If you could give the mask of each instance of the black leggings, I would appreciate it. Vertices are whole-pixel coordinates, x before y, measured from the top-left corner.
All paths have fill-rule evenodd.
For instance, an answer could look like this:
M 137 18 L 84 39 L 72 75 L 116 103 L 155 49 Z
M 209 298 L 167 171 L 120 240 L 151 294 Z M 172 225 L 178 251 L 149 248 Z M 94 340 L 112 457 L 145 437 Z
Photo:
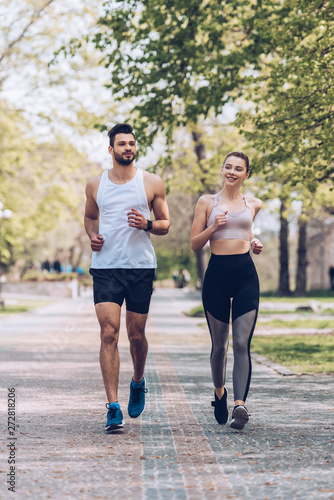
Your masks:
M 229 340 L 229 327 L 231 303 L 232 298 L 232 330 L 234 361 L 233 376 L 234 400 L 246 400 L 250 384 L 251 374 L 250 344 L 256 322 L 259 304 L 259 282 L 256 270 L 250 253 L 231 255 L 218 255 L 212 254 L 209 262 L 204 281 L 202 295 L 203 304 L 212 342 L 212 349 L 210 359 L 213 383 L 217 389 L 225 385 L 227 351 Z

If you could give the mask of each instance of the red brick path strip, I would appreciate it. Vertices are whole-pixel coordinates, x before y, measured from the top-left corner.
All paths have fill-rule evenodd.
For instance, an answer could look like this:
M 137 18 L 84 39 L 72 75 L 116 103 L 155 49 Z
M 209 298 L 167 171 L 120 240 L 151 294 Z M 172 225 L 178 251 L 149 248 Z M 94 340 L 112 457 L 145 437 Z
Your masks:
M 185 486 L 188 490 L 188 497 L 192 500 L 197 500 L 222 498 L 235 498 L 231 485 L 218 462 L 215 455 L 194 414 L 190 404 L 180 384 L 167 353 L 150 350 L 153 355 L 161 386 L 167 415 L 173 435 L 175 449 L 184 479 Z

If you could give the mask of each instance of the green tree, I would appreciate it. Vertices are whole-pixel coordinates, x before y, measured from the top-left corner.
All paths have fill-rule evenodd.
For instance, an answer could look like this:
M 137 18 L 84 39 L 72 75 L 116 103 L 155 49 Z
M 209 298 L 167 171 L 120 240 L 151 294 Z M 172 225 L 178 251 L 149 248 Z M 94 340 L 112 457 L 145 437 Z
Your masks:
M 103 92 L 103 68 L 98 66 L 98 55 L 84 45 L 70 61 L 60 57 L 57 64 L 49 65 L 56 51 L 74 36 L 78 36 L 96 22 L 100 3 L 96 1 L 81 0 L 75 4 L 59 0 L 3 0 L 0 9 L 0 27 L 2 34 L 0 45 L 0 123 L 2 133 L 0 137 L 0 200 L 13 211 L 13 218 L 2 225 L 2 260 L 7 269 L 17 261 L 23 269 L 42 257 L 49 244 L 47 235 L 61 221 L 69 221 L 64 239 L 69 245 L 83 246 L 80 231 L 82 224 L 83 185 L 96 168 L 77 144 L 84 145 L 83 136 L 89 141 L 97 121 L 104 121 L 113 117 L 117 109 L 107 92 Z M 76 256 L 72 250 L 74 264 L 79 260 L 80 252 Z M 74 221 L 76 221 L 76 230 L 72 231 Z
M 149 145 L 159 131 L 164 130 L 170 143 L 173 130 L 182 125 L 190 127 L 201 178 L 205 179 L 208 173 L 205 169 L 207 153 L 201 137 L 200 120 L 209 116 L 210 112 L 220 115 L 223 104 L 235 98 L 243 109 L 245 101 L 253 105 L 248 113 L 242 113 L 237 123 L 256 150 L 262 153 L 253 164 L 256 170 L 263 172 L 267 181 L 275 173 L 286 193 L 300 183 L 313 193 L 317 185 L 333 175 L 333 145 L 330 138 L 330 127 L 333 87 L 328 80 L 333 70 L 331 59 L 333 27 L 333 2 L 285 0 L 276 0 L 220 2 L 216 0 L 168 2 L 157 0 L 142 2 L 133 0 L 128 2 L 107 2 L 93 41 L 104 54 L 103 62 L 110 71 L 110 87 L 114 96 L 122 100 L 132 99 L 134 105 L 129 113 L 135 121 L 139 133 Z M 281 290 L 283 294 L 283 280 L 287 291 L 289 287 L 287 235 L 287 197 L 281 196 Z
M 185 126 L 191 136 L 194 154 L 193 174 L 197 174 L 195 183 L 198 189 L 193 189 L 196 198 L 205 192 L 212 190 L 212 178 L 211 169 L 213 162 L 208 160 L 203 121 L 211 113 L 220 114 L 225 103 L 229 102 L 231 91 L 237 88 L 240 77 L 239 70 L 241 65 L 239 44 L 243 36 L 240 17 L 246 1 L 225 2 L 224 7 L 216 0 L 184 0 L 177 2 L 157 0 L 143 2 L 133 1 L 116 3 L 111 1 L 105 2 L 105 12 L 99 21 L 96 35 L 91 39 L 103 54 L 103 63 L 110 71 L 110 88 L 115 98 L 133 102 L 129 115 L 135 122 L 136 132 L 141 144 L 151 145 L 157 133 L 163 131 L 167 138 L 167 148 L 175 138 L 175 133 Z M 203 278 L 204 273 L 203 250 L 196 254 L 199 277 Z M 171 162 L 172 151 L 166 163 Z
M 149 145 L 159 130 L 164 130 L 170 140 L 173 130 L 181 125 L 187 126 L 198 123 L 199 117 L 207 117 L 210 111 L 220 114 L 224 104 L 230 101 L 229 93 L 239 85 L 239 70 L 243 62 L 240 57 L 239 42 L 244 37 L 240 17 L 247 2 L 239 0 L 223 3 L 216 0 L 181 0 L 177 2 L 160 0 L 141 2 L 134 0 L 116 3 L 110 0 L 105 3 L 105 13 L 100 19 L 95 36 L 91 39 L 97 48 L 103 52 L 103 63 L 110 71 L 110 87 L 115 98 L 123 100 L 131 99 L 134 105 L 129 115 L 138 117 L 136 129 Z
M 288 224 L 289 198 L 298 197 L 304 205 L 298 223 L 298 241 L 295 295 L 306 295 L 307 243 L 307 222 L 318 209 L 322 196 L 317 194 L 321 184 L 328 193 L 331 187 L 326 184 L 334 180 L 334 150 L 330 132 L 333 114 L 333 59 L 334 2 L 285 0 L 284 2 L 265 0 L 254 5 L 253 16 L 248 18 L 251 28 L 250 43 L 246 50 L 258 47 L 259 55 L 257 62 L 243 84 L 243 98 L 252 103 L 250 110 L 241 112 L 236 123 L 255 149 L 260 153 L 255 164 L 263 173 L 267 182 L 283 182 L 280 197 L 282 202 L 280 214 L 281 225 L 280 240 L 280 279 L 278 291 L 281 295 L 290 293 L 288 234 Z
M 249 21 L 252 26 L 251 38 L 254 44 L 259 41 L 262 52 L 255 69 L 244 82 L 244 97 L 253 103 L 252 109 L 247 113 L 243 113 L 237 123 L 241 125 L 251 122 L 255 126 L 250 130 L 244 125 L 244 133 L 258 151 L 263 152 L 260 160 L 263 172 L 267 172 L 279 165 L 289 162 L 289 180 L 295 184 L 302 183 L 312 194 L 319 184 L 327 179 L 334 179 L 334 146 L 331 136 L 334 111 L 334 76 L 333 53 L 334 17 L 334 2 L 314 0 L 308 1 L 291 0 L 279 1 L 264 0 L 257 3 L 253 17 Z
M 61 0 L 3 0 L 0 9 L 0 28 L 2 35 L 0 42 L 0 97 L 12 103 L 26 119 L 32 123 L 41 140 L 49 140 L 50 136 L 65 133 L 75 141 L 84 135 L 92 135 L 96 122 L 105 122 L 111 119 L 117 111 L 117 107 L 104 87 L 106 72 L 99 64 L 100 55 L 89 46 L 83 45 L 77 51 L 75 57 L 69 59 L 59 56 L 56 64 L 52 64 L 54 56 L 64 44 L 69 44 L 72 37 L 78 37 L 92 25 L 96 24 L 101 6 L 99 0 L 82 0 L 72 3 Z
M 28 263 L 33 261 L 42 254 L 40 246 L 45 234 L 53 229 L 59 220 L 67 219 L 81 221 L 82 216 L 83 186 L 87 177 L 91 174 L 94 167 L 88 160 L 85 153 L 79 153 L 73 145 L 60 136 L 50 143 L 38 143 L 33 137 L 30 125 L 21 117 L 17 110 L 13 109 L 4 101 L 0 101 L 0 124 L 2 132 L 0 139 L 0 199 L 6 207 L 12 210 L 14 216 L 3 225 L 1 243 L 1 250 L 2 262 L 7 268 L 18 260 L 21 260 L 23 267 Z
M 332 184 L 330 180 L 327 180 L 327 182 L 323 181 L 311 198 L 307 189 L 302 190 L 299 195 L 300 200 L 302 203 L 302 208 L 298 220 L 298 240 L 297 255 L 296 278 L 296 285 L 294 294 L 297 296 L 305 296 L 307 291 L 307 276 L 308 254 L 309 241 L 308 234 L 308 229 L 310 222 L 318 221 L 318 225 L 322 223 L 329 216 L 333 214 L 333 201 Z

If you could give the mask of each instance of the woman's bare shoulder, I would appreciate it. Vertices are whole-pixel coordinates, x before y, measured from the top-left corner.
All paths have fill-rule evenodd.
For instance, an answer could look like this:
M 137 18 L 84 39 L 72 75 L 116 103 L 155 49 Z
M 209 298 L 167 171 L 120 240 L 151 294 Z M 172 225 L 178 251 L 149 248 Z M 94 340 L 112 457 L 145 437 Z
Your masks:
M 212 205 L 214 199 L 214 195 L 203 195 L 198 199 L 197 204 L 197 206 L 200 207 L 204 208 L 208 207 Z
M 254 197 L 256 196 L 250 195 L 246 195 L 247 201 L 252 205 L 259 210 L 262 206 L 262 202 L 261 199 Z

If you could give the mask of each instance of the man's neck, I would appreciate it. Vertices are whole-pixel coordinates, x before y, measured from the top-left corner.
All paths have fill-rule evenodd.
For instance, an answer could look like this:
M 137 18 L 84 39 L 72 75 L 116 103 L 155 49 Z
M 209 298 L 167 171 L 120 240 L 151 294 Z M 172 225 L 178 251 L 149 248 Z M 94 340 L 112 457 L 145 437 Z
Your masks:
M 113 168 L 108 172 L 109 180 L 117 184 L 123 184 L 130 181 L 135 175 L 136 171 L 136 167 L 134 167 L 133 163 L 127 166 L 120 165 L 114 161 Z

